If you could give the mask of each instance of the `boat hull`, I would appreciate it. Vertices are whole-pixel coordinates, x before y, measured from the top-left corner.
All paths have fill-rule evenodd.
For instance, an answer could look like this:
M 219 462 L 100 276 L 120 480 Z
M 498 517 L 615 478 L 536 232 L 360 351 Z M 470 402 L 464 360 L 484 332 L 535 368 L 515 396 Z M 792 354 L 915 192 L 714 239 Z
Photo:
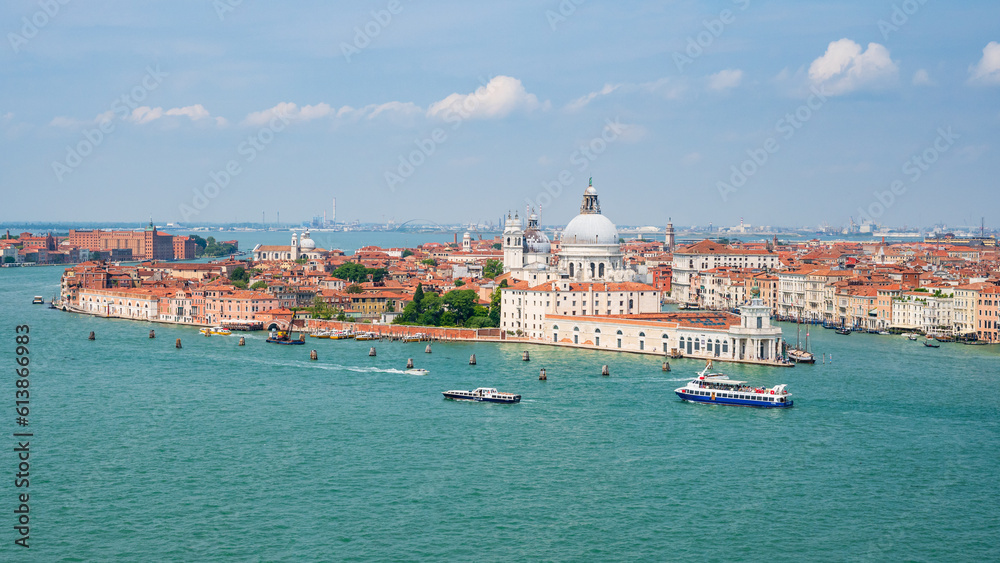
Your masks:
M 283 341 L 279 340 L 267 339 L 265 343 L 270 343 L 284 345 L 304 345 L 305 341 L 300 340 L 292 341 Z
M 706 396 L 689 394 L 682 391 L 675 391 L 678 396 L 684 401 L 698 403 L 732 406 L 754 407 L 761 408 L 791 408 L 794 404 L 793 399 L 783 403 L 775 402 L 752 400 Z
M 519 403 L 521 398 L 520 395 L 515 395 L 513 399 L 489 398 L 460 395 L 443 392 L 444 398 L 448 399 L 461 401 L 484 402 L 507 404 Z

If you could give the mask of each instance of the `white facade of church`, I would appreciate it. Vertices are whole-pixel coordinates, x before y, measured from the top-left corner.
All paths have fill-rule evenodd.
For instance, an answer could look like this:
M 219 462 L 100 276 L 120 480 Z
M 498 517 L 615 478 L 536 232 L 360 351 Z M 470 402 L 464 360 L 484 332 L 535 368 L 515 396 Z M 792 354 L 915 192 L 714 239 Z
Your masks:
M 318 247 L 310 236 L 309 230 L 307 228 L 302 234 L 301 240 L 293 230 L 290 246 L 274 245 L 256 245 L 252 251 L 253 259 L 257 261 L 266 260 L 298 260 L 303 258 L 310 260 L 321 260 L 327 255 L 328 251 Z

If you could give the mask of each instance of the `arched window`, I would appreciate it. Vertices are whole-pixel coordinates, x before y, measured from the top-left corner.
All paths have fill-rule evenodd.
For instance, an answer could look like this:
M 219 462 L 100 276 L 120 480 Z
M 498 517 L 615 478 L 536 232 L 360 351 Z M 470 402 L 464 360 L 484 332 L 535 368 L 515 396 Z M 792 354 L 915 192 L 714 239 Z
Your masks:
M 553 328 L 553 330 L 557 330 L 559 329 L 558 325 L 554 325 Z
M 633 301 L 632 299 L 629 299 L 628 304 L 628 308 L 631 310 L 633 307 L 634 306 Z
M 572 277 L 574 276 L 574 263 L 570 263 L 569 266 L 569 276 Z
M 729 351 L 728 340 L 724 340 L 722 343 L 722 352 L 724 353 L 728 353 Z
M 605 267 L 604 263 L 600 263 L 598 267 L 598 276 L 603 278 L 605 274 Z
M 595 329 L 595 334 L 600 334 L 601 332 L 602 331 L 598 328 Z
M 668 338 L 668 334 L 664 333 L 661 338 L 664 340 L 667 340 Z
M 590 263 L 590 276 L 593 278 L 595 275 L 595 263 L 591 262 L 593 263 Z
M 510 245 L 511 243 L 511 238 L 509 237 L 507 237 L 507 245 Z
M 621 330 L 619 330 L 615 333 L 620 336 L 621 335 L 623 334 Z
M 640 332 L 638 336 L 642 338 L 646 336 L 644 332 Z

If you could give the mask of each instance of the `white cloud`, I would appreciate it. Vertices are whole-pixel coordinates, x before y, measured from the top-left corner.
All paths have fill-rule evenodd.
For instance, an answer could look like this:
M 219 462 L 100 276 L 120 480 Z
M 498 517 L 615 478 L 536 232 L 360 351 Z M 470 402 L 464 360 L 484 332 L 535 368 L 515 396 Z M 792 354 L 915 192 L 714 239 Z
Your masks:
M 141 106 L 134 109 L 123 119 L 136 124 L 143 125 L 167 117 L 186 117 L 192 121 L 198 121 L 211 118 L 210 113 L 200 104 L 189 106 L 166 109 L 160 107 L 152 108 L 148 106 Z M 62 116 L 57 116 L 50 121 L 49 125 L 54 127 L 75 128 L 91 126 L 112 120 L 119 116 L 112 109 L 96 116 L 90 120 L 83 120 Z M 228 122 L 223 118 L 217 117 L 213 119 L 217 125 L 223 126 Z
M 891 58 L 889 51 L 882 45 L 870 42 L 863 52 L 860 45 L 847 38 L 830 43 L 825 53 L 811 63 L 808 72 L 809 78 L 814 85 L 824 87 L 825 91 L 831 95 L 846 94 L 857 90 L 883 87 L 895 81 L 898 76 L 898 66 Z
M 268 125 L 276 117 L 280 117 L 284 120 L 302 122 L 333 115 L 335 112 L 331 106 L 325 103 L 321 103 L 314 105 L 307 105 L 300 107 L 292 102 L 281 102 L 271 108 L 262 111 L 249 113 L 243 121 L 243 125 L 258 126 Z
M 970 68 L 970 82 L 976 82 L 984 84 L 1000 84 L 1000 43 L 992 40 L 983 50 L 983 56 L 978 63 Z
M 612 93 L 620 88 L 622 84 L 613 84 L 607 83 L 601 90 L 587 94 L 568 103 L 565 108 L 568 111 L 576 111 L 580 110 L 596 98 L 601 96 L 605 96 Z
M 708 87 L 710 90 L 721 91 L 737 87 L 741 83 L 743 76 L 743 71 L 738 69 L 727 69 L 711 75 L 708 78 Z
M 919 69 L 914 75 L 912 79 L 912 84 L 920 86 L 928 86 L 934 84 L 929 76 L 928 72 L 924 69 Z
M 446 119 L 455 116 L 465 119 L 487 119 L 502 118 L 516 111 L 530 112 L 539 109 L 549 109 L 550 102 L 540 102 L 536 96 L 527 92 L 520 80 L 512 77 L 500 75 L 495 77 L 472 93 L 468 94 L 454 93 L 441 100 L 430 105 L 427 111 L 429 117 Z
M 356 108 L 346 105 L 336 109 L 325 103 L 320 103 L 312 105 L 299 106 L 292 102 L 282 102 L 266 110 L 251 113 L 242 121 L 242 125 L 257 126 L 267 125 L 274 118 L 280 116 L 285 120 L 296 122 L 305 122 L 323 118 L 331 118 L 356 119 L 365 118 L 372 119 L 381 115 L 411 115 L 424 113 L 420 107 L 408 102 L 394 102 L 379 104 L 370 104 L 361 108 Z
M 193 121 L 212 118 L 210 114 L 200 103 L 195 105 L 169 109 L 165 110 L 161 107 L 152 108 L 148 106 L 142 106 L 134 109 L 128 119 L 128 120 L 138 124 L 146 124 L 167 117 L 186 117 Z M 114 114 L 111 112 L 107 112 L 98 117 L 98 120 L 111 119 Z M 220 124 L 217 118 L 216 123 Z

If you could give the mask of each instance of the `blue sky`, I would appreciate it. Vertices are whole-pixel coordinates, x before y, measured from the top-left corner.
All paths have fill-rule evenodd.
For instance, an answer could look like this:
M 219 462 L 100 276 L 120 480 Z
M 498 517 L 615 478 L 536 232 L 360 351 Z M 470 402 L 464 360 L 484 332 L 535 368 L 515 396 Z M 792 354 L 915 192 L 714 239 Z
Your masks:
M 9 0 L 0 7 L 5 43 L 0 50 L 0 220 L 167 221 L 259 221 L 263 210 L 291 222 L 322 213 L 336 196 L 339 220 L 486 221 L 533 203 L 543 205 L 543 223 L 565 223 L 578 211 L 580 195 L 592 175 L 606 215 L 621 224 L 700 224 L 841 225 L 866 214 L 882 224 L 907 225 L 997 223 L 1000 116 L 1000 2 L 942 0 L 793 2 L 742 0 L 657 2 L 573 0 L 488 3 L 383 1 L 267 3 L 253 0 L 149 1 Z

